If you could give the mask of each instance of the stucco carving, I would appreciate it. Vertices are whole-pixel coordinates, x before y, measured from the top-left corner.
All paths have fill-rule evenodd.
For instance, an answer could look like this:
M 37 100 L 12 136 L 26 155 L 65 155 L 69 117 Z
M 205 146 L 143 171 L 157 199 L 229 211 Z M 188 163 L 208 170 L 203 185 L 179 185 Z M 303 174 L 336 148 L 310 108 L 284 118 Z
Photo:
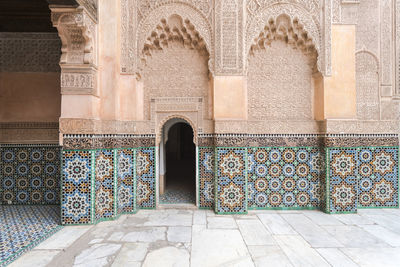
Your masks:
M 243 7 L 245 0 L 222 0 L 220 1 L 215 1 L 215 18 L 216 16 L 215 25 L 215 64 L 216 74 L 243 74 L 244 68 L 244 60 L 243 56 L 244 42 L 243 34 L 244 26 L 244 9 Z
M 313 116 L 312 111 L 312 74 L 316 56 L 311 43 L 309 48 L 303 44 L 302 39 L 295 42 L 285 41 L 284 35 L 281 35 L 282 40 L 275 41 L 266 46 L 270 39 L 261 39 L 253 49 L 253 54 L 249 60 L 248 83 L 248 94 L 249 120 L 311 120 Z M 300 43 L 301 48 L 298 48 L 298 43 Z
M 196 50 L 203 54 L 206 57 L 210 57 L 209 56 L 204 39 L 200 36 L 199 32 L 195 29 L 194 25 L 187 18 L 184 22 L 181 17 L 177 15 L 173 15 L 167 19 L 161 19 L 160 23 L 156 27 L 151 33 L 145 42 L 141 55 L 141 62 L 139 65 L 139 73 L 146 63 L 146 58 L 151 57 L 153 51 L 160 51 L 174 45 L 173 43 L 177 43 L 181 44 L 184 48 L 192 50 Z
M 396 0 L 395 11 L 395 21 L 396 29 L 395 27 L 396 35 L 395 41 L 396 43 L 396 89 L 395 91 L 397 96 L 399 96 L 400 94 L 400 0 Z
M 0 143 L 6 143 L 29 144 L 58 143 L 59 134 L 58 127 L 58 123 L 42 122 L 11 122 L 7 123 L 0 123 Z
M 62 42 L 62 49 L 61 47 L 62 54 L 60 64 L 97 64 L 97 39 L 97 30 L 96 23 L 87 12 L 84 8 L 79 7 L 77 8 L 52 8 L 52 20 L 53 24 L 57 29 Z
M 89 14 L 87 9 L 82 7 L 72 8 L 51 7 L 52 13 L 52 20 L 53 24 L 57 29 L 62 42 L 60 65 L 62 70 L 61 79 L 61 92 L 64 94 L 78 94 L 97 95 L 97 32 L 97 23 L 92 14 Z M 94 1 L 86 1 L 92 3 Z
M 356 78 L 357 100 L 357 118 L 361 120 L 380 120 L 379 92 L 379 63 L 375 55 L 369 52 L 365 51 L 360 51 L 356 53 Z
M 162 18 L 167 19 L 174 15 L 180 16 L 183 21 L 189 20 L 204 41 L 210 55 L 210 72 L 214 70 L 212 58 L 214 57 L 213 43 L 213 31 L 212 0 L 171 0 L 151 1 L 121 0 L 122 8 L 128 9 L 123 11 L 122 18 L 122 33 L 123 31 L 121 52 L 123 60 L 121 64 L 123 73 L 135 73 L 139 64 L 134 57 L 141 58 L 141 54 L 147 39 L 156 28 Z M 135 21 L 130 16 L 137 16 Z M 125 33 L 135 33 L 133 36 Z
M 193 141 L 196 146 L 198 142 L 198 132 L 197 121 L 192 121 L 189 116 L 182 115 L 176 114 L 168 114 L 159 119 L 157 126 L 156 142 L 157 146 L 160 143 L 162 134 L 163 134 L 163 128 L 166 123 L 170 120 L 175 119 L 179 119 L 184 121 L 190 125 L 193 131 Z
M 340 23 L 341 21 L 341 0 L 333 0 L 332 5 L 332 22 L 335 23 Z
M 59 61 L 61 53 L 60 49 L 61 47 L 61 43 L 57 34 L 51 33 L 0 33 L 0 72 L 60 72 Z
M 175 107 L 176 111 L 186 111 L 180 106 L 189 104 L 191 103 L 179 101 L 183 98 L 192 98 L 203 99 L 197 104 L 201 106 L 202 112 L 202 118 L 206 119 L 211 117 L 211 101 L 209 92 L 208 65 L 207 67 L 208 55 L 206 50 L 189 49 L 180 41 L 169 42 L 167 47 L 162 50 L 152 49 L 151 53 L 152 57 L 147 57 L 146 64 L 142 72 L 144 91 L 144 115 L 147 120 L 154 118 L 154 115 L 157 110 L 151 109 L 152 106 L 158 108 L 163 105 L 169 105 L 171 104 L 157 99 L 175 98 Z M 151 104 L 153 99 L 155 105 Z M 174 104 L 172 100 L 172 109 Z
M 98 9 L 98 0 L 77 0 L 77 1 L 81 6 L 85 7 L 88 11 L 93 17 L 96 21 L 97 19 L 98 13 L 97 15 Z
M 254 43 L 260 32 L 262 32 L 264 27 L 269 24 L 270 21 L 276 21 L 279 16 L 284 15 L 288 16 L 293 21 L 298 21 L 303 30 L 308 33 L 308 38 L 314 42 L 318 55 L 319 55 L 317 64 L 319 72 L 326 74 L 323 67 L 325 53 L 320 53 L 325 46 L 323 39 L 323 35 L 320 18 L 321 13 L 318 1 L 306 1 L 294 0 L 290 1 L 276 0 L 274 1 L 266 1 L 267 3 L 256 10 L 253 16 L 250 16 L 246 29 L 246 52 L 249 52 L 251 47 Z
M 381 65 L 382 71 L 381 78 L 382 84 L 387 85 L 392 85 L 392 81 L 393 55 L 392 51 L 393 45 L 392 39 L 393 37 L 393 4 L 392 0 L 381 0 L 379 2 L 381 6 L 380 8 L 381 12 L 381 26 L 380 30 L 381 36 L 380 42 L 381 52 Z

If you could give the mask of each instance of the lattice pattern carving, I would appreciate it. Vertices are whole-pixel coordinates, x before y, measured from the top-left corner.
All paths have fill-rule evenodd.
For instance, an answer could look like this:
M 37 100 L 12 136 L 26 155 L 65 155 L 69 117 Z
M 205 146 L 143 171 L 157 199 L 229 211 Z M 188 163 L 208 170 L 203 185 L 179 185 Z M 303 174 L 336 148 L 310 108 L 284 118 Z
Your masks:
M 206 54 L 207 57 L 208 54 L 204 40 L 189 19 L 182 20 L 181 16 L 174 15 L 168 19 L 161 19 L 160 23 L 147 39 L 144 45 L 142 52 L 142 61 L 145 61 L 145 56 L 151 56 L 153 50 L 161 50 L 167 47 L 172 42 L 178 42 L 182 44 L 185 48 L 191 49 L 195 49 L 201 52 Z
M 300 49 L 304 54 L 311 57 L 313 64 L 314 71 L 316 71 L 315 63 L 317 60 L 318 55 L 317 51 L 315 47 L 314 40 L 309 35 L 297 18 L 293 19 L 285 15 L 279 15 L 275 21 L 272 17 L 264 28 L 264 29 L 255 40 L 253 44 L 250 49 L 250 54 L 253 54 L 255 50 L 264 49 L 268 46 L 270 46 L 272 42 L 278 40 L 286 42 L 289 45 L 296 49 Z

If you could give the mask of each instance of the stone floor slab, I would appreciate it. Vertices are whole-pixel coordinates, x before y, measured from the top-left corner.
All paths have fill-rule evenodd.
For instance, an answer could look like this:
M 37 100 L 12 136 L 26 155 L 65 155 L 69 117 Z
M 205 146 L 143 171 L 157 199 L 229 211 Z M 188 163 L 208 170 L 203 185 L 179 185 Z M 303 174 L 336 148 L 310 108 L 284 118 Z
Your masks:
M 320 267 L 327 266 L 331 266 L 312 248 L 311 248 L 309 244 L 301 237 L 297 235 L 276 235 L 278 236 L 273 236 L 286 255 L 289 259 L 293 266 L 302 266 L 300 267 L 309 266 L 316 266 Z
M 307 241 L 312 247 L 343 247 L 343 245 L 325 230 L 313 222 L 304 215 L 302 214 L 284 214 L 280 215 Z
M 379 225 L 362 225 L 361 228 L 371 234 L 377 238 L 382 240 L 388 244 L 394 247 L 400 247 L 400 235 L 392 231 L 391 231 L 384 227 Z
M 122 247 L 115 260 L 112 266 L 129 266 L 136 265 L 140 266 L 145 257 L 148 250 L 149 245 L 146 243 L 127 243 L 122 246 Z
M 176 227 L 169 227 L 167 233 L 167 240 L 170 242 L 180 242 L 184 243 L 191 242 L 191 238 L 192 228 L 190 227 L 183 227 L 180 226 Z
M 213 229 L 211 228 L 228 229 L 233 229 L 237 228 L 237 225 L 235 221 L 232 216 L 226 215 L 226 217 L 207 217 L 207 219 L 208 225 L 207 223 L 208 228 Z
M 259 220 L 236 220 L 236 222 L 238 226 L 244 240 L 247 245 L 271 245 L 275 244 L 275 243 L 271 235 L 264 226 Z
M 342 248 L 341 250 L 354 261 L 357 265 L 364 267 L 375 267 L 379 266 L 390 267 L 398 267 L 400 262 L 400 248 Z
M 266 228 L 273 234 L 280 235 L 288 235 L 297 234 L 297 233 L 279 214 L 273 213 L 268 213 L 266 214 L 259 214 L 257 215 Z
M 73 227 L 65 227 L 49 238 L 35 248 L 35 249 L 39 249 L 43 250 L 44 249 L 48 250 L 55 249 L 64 249 L 70 246 L 78 239 L 83 235 L 89 230 L 93 227 L 91 226 L 75 226 Z
M 109 244 L 96 244 L 87 249 L 83 251 L 76 257 L 74 262 L 74 266 L 105 266 L 112 263 L 113 259 L 111 257 L 121 248 L 121 244 Z
M 322 227 L 338 240 L 342 244 L 346 247 L 351 248 L 383 247 L 388 247 L 389 245 L 381 240 L 375 237 L 369 233 L 356 226 L 346 225 L 341 226 L 324 226 Z
M 140 230 L 140 229 L 137 230 L 133 232 L 130 232 L 125 235 L 121 238 L 121 241 L 126 242 L 155 242 L 159 241 L 166 240 L 166 228 L 164 227 L 151 227 L 153 228 L 148 228 Z
M 347 256 L 339 249 L 337 248 L 318 248 L 317 251 L 331 266 L 336 267 L 356 267 L 357 265 Z
M 33 267 L 31 266 L 39 267 L 43 267 L 48 265 L 56 255 L 60 253 L 60 251 L 56 250 L 47 251 L 45 250 L 35 250 L 27 253 L 9 265 L 9 267 Z
M 157 266 L 170 267 L 188 267 L 190 263 L 190 257 L 188 251 L 185 249 L 179 249 L 175 247 L 163 247 L 165 248 L 158 249 L 149 253 L 148 254 L 145 259 L 142 266 L 145 267 L 153 267 Z
M 249 251 L 252 257 L 255 264 L 255 266 L 259 267 L 268 266 L 283 266 L 288 267 L 293 266 L 290 262 L 286 255 L 279 246 L 275 245 L 271 246 L 248 246 Z
M 199 226 L 193 226 L 192 235 L 192 242 L 191 267 L 227 266 L 231 263 L 237 263 L 245 260 L 250 257 L 249 253 L 242 237 L 239 231 L 234 229 L 209 229 Z

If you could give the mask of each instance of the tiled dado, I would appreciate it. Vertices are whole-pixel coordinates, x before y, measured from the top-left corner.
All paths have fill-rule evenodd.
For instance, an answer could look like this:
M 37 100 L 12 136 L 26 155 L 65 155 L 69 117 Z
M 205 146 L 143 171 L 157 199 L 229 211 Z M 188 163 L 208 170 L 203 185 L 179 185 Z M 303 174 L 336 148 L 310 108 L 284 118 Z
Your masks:
M 357 208 L 399 208 L 399 149 L 396 145 L 395 147 L 368 147 L 346 148 L 328 148 L 326 153 L 327 167 L 326 171 L 327 175 L 326 183 L 327 199 L 326 213 L 353 213 L 357 211 Z
M 231 147 L 227 148 L 216 148 L 215 162 L 216 166 L 215 174 L 215 212 L 218 214 L 228 214 L 232 213 L 239 214 L 247 212 L 247 150 L 246 148 L 234 148 Z
M 248 200 L 250 209 L 260 209 L 267 208 L 274 209 L 319 208 L 321 196 L 321 181 L 323 170 L 323 156 L 320 149 L 315 147 L 255 147 L 248 149 Z
M 198 161 L 199 207 L 215 209 L 217 213 L 242 213 L 250 209 L 320 209 L 328 213 L 349 213 L 356 212 L 358 208 L 388 208 L 399 207 L 399 146 L 363 146 L 354 148 L 348 147 L 259 147 L 239 148 L 231 147 L 225 148 L 208 146 L 199 148 Z M 231 166 L 241 166 L 243 161 L 239 160 L 243 154 L 244 149 L 247 153 L 246 160 L 246 172 L 241 172 L 236 168 L 236 174 L 226 172 L 228 164 L 222 163 L 229 158 Z M 247 182 L 247 187 L 242 189 L 243 181 Z M 347 140 L 339 142 L 344 145 L 348 144 Z M 337 144 L 339 140 L 335 140 L 331 144 Z M 382 144 L 381 140 L 377 139 L 377 143 Z M 350 139 L 352 145 L 356 140 Z M 247 197 L 244 201 L 243 192 Z
M 112 149 L 90 150 L 63 150 L 62 187 L 62 200 L 61 204 L 62 214 L 62 224 L 82 224 L 95 223 L 102 220 L 112 219 L 123 213 L 134 213 L 137 205 L 140 208 L 155 208 L 155 199 L 154 148 L 137 148 L 133 149 Z
M 33 205 L 40 204 L 50 204 L 52 205 L 60 203 L 60 155 L 61 147 L 54 145 L 2 145 L 0 147 L 0 204 L 6 205 L 11 204 Z

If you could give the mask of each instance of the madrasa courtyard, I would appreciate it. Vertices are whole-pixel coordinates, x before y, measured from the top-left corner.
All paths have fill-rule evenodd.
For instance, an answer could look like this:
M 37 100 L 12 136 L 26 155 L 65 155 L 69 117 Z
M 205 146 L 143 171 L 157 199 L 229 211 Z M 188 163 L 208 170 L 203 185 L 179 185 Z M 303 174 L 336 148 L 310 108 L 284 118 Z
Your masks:
M 394 266 L 400 262 L 399 177 L 400 93 L 400 0 L 0 0 L 0 266 L 348 266 Z

